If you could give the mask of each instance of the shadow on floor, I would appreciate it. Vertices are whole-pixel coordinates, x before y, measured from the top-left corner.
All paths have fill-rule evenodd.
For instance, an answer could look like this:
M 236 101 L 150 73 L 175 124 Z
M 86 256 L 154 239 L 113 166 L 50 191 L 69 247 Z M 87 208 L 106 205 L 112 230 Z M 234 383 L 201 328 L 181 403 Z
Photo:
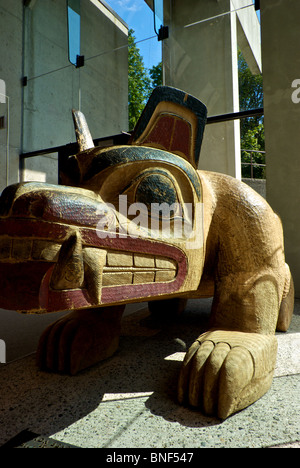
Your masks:
M 37 434 L 49 435 L 58 432 L 95 410 L 103 400 L 104 395 L 134 394 L 149 393 L 150 397 L 147 401 L 147 406 L 153 414 L 159 414 L 169 420 L 176 420 L 181 424 L 201 426 L 212 424 L 212 418 L 199 417 L 199 413 L 184 409 L 177 404 L 176 399 L 177 380 L 181 364 L 180 361 L 165 360 L 166 357 L 178 352 L 184 352 L 199 334 L 205 330 L 210 307 L 210 302 L 204 302 L 203 309 L 199 314 L 193 304 L 184 315 L 171 325 L 150 321 L 147 308 L 124 318 L 120 347 L 115 356 L 75 376 L 68 376 L 38 371 L 35 362 L 35 354 L 0 368 L 1 401 L 0 418 L 0 445 L 22 431 L 29 430 Z
M 1 405 L 0 410 L 0 446 L 21 432 L 26 430 L 39 435 L 49 436 L 67 428 L 75 422 L 88 417 L 97 407 L 104 405 L 105 410 L 99 412 L 100 418 L 98 424 L 108 426 L 116 420 L 131 421 L 128 412 L 128 405 L 121 405 L 125 398 L 127 403 L 132 397 L 133 406 L 141 394 L 147 399 L 142 401 L 141 411 L 149 410 L 151 414 L 187 427 L 200 428 L 222 424 L 220 420 L 203 416 L 198 412 L 181 406 L 176 402 L 177 381 L 182 362 L 171 356 L 185 352 L 192 343 L 207 327 L 211 303 L 208 299 L 200 301 L 190 301 L 186 312 L 172 324 L 159 323 L 150 319 L 147 308 L 124 317 L 119 351 L 111 358 L 75 376 L 69 376 L 42 372 L 37 369 L 34 354 L 0 368 Z M 122 407 L 127 413 L 122 415 Z M 106 402 L 113 402 L 112 406 Z

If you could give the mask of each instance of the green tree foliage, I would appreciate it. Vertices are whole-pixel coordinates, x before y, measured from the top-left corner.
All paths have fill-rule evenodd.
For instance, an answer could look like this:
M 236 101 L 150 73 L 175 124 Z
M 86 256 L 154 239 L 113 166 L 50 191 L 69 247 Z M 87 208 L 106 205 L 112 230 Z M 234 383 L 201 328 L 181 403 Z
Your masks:
M 145 68 L 143 58 L 140 53 L 140 51 L 136 44 L 136 40 L 134 35 L 134 31 L 130 28 L 128 35 L 128 101 L 129 123 L 129 131 L 132 131 L 137 122 L 154 87 L 159 86 L 162 82 L 162 75 L 161 71 L 162 67 L 161 63 L 156 66 L 154 66 L 149 70 Z
M 147 99 L 151 81 L 148 73 L 144 65 L 143 59 L 138 48 L 135 43 L 134 31 L 130 28 L 128 36 L 128 96 L 129 118 L 129 130 L 132 130 L 137 122 L 140 115 L 145 105 Z
M 162 85 L 162 62 L 161 62 L 157 65 L 152 67 L 149 71 L 152 83 L 151 84 L 152 88 Z
M 252 117 L 241 120 L 242 176 L 244 177 L 265 178 L 265 167 L 259 164 L 265 165 L 265 154 L 258 151 L 265 151 L 264 120 L 262 116 L 257 117 Z M 241 110 L 248 110 L 263 107 L 263 82 L 262 75 L 253 75 L 250 70 L 240 50 L 238 56 L 239 85 L 240 105 Z M 251 160 L 255 164 L 251 170 Z

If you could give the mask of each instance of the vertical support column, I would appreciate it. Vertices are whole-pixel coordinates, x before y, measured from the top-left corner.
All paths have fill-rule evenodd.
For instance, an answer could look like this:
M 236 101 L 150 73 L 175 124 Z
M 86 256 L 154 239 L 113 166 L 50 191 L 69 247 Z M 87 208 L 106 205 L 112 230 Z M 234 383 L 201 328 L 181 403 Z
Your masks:
M 300 83 L 294 80 L 300 80 L 300 51 L 299 47 L 300 39 L 299 19 L 300 15 L 300 0 L 261 0 L 262 55 L 264 86 L 265 132 L 267 163 L 267 200 L 281 218 L 284 230 L 286 259 L 291 268 L 295 284 L 296 296 L 300 298 L 300 220 L 299 211 L 300 189 L 300 166 L 299 162 L 300 152 L 300 99 Z M 293 82 L 298 88 L 292 88 Z
M 20 79 L 22 76 L 22 22 L 23 2 L 19 0 L 15 2 L 3 1 L 0 2 L 0 40 L 2 45 L 1 50 L 0 77 L 0 93 L 2 96 L 0 100 L 0 116 L 4 118 L 0 132 L 0 193 L 8 185 L 19 181 L 19 158 L 21 134 L 21 115 L 22 111 L 21 102 L 21 92 Z
M 4 80 L 0 79 L 0 155 L 2 155 L 6 158 L 1 161 L 1 166 L 3 166 L 2 177 L 1 176 L 0 186 L 4 185 L 4 186 L 8 185 L 9 177 L 9 98 L 6 94 L 6 84 Z M 5 163 L 5 168 L 3 167 Z
M 237 53 L 237 21 L 236 12 L 187 27 L 190 24 L 233 10 L 232 0 L 224 0 L 217 2 L 206 0 L 199 2 L 192 0 L 175 0 L 171 1 L 165 0 L 165 24 L 169 24 L 169 38 L 163 41 L 164 76 L 165 84 L 179 88 L 197 97 L 206 104 L 209 116 L 239 111 L 239 103 Z M 206 126 L 200 159 L 199 168 L 228 174 L 238 178 L 241 178 L 240 145 L 240 125 L 239 120 Z

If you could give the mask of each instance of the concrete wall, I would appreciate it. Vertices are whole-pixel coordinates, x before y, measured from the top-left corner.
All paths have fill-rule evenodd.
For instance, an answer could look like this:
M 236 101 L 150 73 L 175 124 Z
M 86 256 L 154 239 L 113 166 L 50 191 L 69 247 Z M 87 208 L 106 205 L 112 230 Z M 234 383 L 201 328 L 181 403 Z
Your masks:
M 261 30 L 258 18 L 253 8 L 246 8 L 250 4 L 248 0 L 232 0 L 232 8 L 236 10 L 237 20 L 238 18 L 237 25 L 238 45 L 242 51 L 245 59 L 250 69 L 253 74 L 260 74 L 262 71 L 261 46 Z
M 264 179 L 259 179 L 245 178 L 241 180 L 248 185 L 258 193 L 264 198 L 266 199 L 266 180 Z
M 300 190 L 300 166 L 299 162 L 300 142 L 300 102 L 294 97 L 300 94 L 298 90 L 292 87 L 294 80 L 300 80 L 300 51 L 299 47 L 300 37 L 299 19 L 300 15 L 300 0 L 261 0 L 262 50 L 262 57 L 264 84 L 265 129 L 266 151 L 268 156 L 267 169 L 267 200 L 282 219 L 284 229 L 286 258 L 293 273 L 297 298 L 300 297 L 300 218 L 299 214 Z
M 128 73 L 127 26 L 98 0 L 81 0 L 81 54 L 85 56 L 85 66 L 77 70 L 68 60 L 66 0 L 31 0 L 28 7 L 23 8 L 23 0 L 0 0 L 0 101 L 0 117 L 9 115 L 9 128 L 0 129 L 0 192 L 9 184 L 19 181 L 19 153 L 68 144 L 75 140 L 71 111 L 73 107 L 82 110 L 85 114 L 94 138 L 105 137 L 128 130 Z M 12 311 L 0 310 L 0 338 L 6 342 L 7 361 L 13 360 L 35 351 L 40 335 L 46 326 L 62 314 L 50 314 L 42 316 L 25 316 Z M 57 183 L 57 153 L 46 156 L 27 159 L 25 165 L 24 180 L 36 180 Z M 25 74 L 28 79 L 26 88 L 21 86 L 21 79 Z M 2 97 L 4 88 L 9 99 Z M 7 137 L 9 141 L 9 152 L 7 155 Z M 7 162 L 9 171 L 7 178 Z
M 23 8 L 23 0 L 0 0 L 0 36 L 2 45 L 0 51 L 0 79 L 5 80 L 10 109 L 9 150 L 9 176 L 7 181 L 6 174 L 6 132 L 0 129 L 0 192 L 7 184 L 19 181 L 19 153 L 32 151 L 66 144 L 75 140 L 71 111 L 72 108 L 81 109 L 85 114 L 94 138 L 107 136 L 128 130 L 128 80 L 127 25 L 98 0 L 81 0 L 81 55 L 85 55 L 85 66 L 77 69 L 68 61 L 67 20 L 66 2 L 61 0 L 31 0 L 28 7 Z M 50 157 L 38 158 L 26 161 L 23 179 L 57 181 L 55 155 Z M 0 117 L 7 112 L 7 103 L 0 105 Z M 21 76 L 27 76 L 27 86 L 21 87 Z M 25 102 L 22 107 L 22 96 Z
M 0 131 L 0 192 L 7 185 L 18 181 L 19 156 L 21 140 L 22 104 L 22 90 L 20 81 L 22 76 L 22 0 L 1 0 L 0 5 L 0 38 L 1 42 L 0 53 L 0 79 L 5 82 L 6 96 L 5 102 L 0 104 L 0 116 L 6 116 L 6 127 Z M 7 148 L 7 138 L 9 141 L 9 148 Z M 8 122 L 7 117 L 10 117 Z

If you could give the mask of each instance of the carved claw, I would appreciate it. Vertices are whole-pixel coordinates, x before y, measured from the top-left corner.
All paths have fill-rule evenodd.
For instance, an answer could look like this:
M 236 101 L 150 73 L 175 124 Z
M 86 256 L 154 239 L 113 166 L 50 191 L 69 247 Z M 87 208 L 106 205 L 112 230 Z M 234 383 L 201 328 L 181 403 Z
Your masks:
M 180 403 L 186 402 L 194 407 L 200 407 L 207 415 L 215 415 L 223 419 L 255 402 L 268 391 L 271 385 L 277 356 L 277 341 L 275 336 L 229 331 L 215 330 L 203 334 L 195 341 L 187 353 L 180 373 L 178 391 L 178 398 Z

